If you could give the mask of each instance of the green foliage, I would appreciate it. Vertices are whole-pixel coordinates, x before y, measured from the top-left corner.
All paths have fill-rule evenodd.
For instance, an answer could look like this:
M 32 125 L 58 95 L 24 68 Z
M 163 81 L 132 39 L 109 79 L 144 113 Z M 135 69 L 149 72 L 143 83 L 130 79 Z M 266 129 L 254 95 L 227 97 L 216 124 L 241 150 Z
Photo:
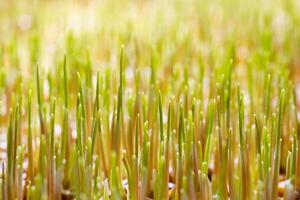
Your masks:
M 127 1 L 120 4 L 115 1 L 42 1 L 30 2 L 32 9 L 26 6 L 29 0 L 0 2 L 0 23 L 2 24 L 0 42 L 0 159 L 1 163 L 0 182 L 0 199 L 207 199 L 275 199 L 280 196 L 286 199 L 298 199 L 300 194 L 300 125 L 298 117 L 299 103 L 299 57 L 300 26 L 299 4 L 292 0 L 273 2 L 258 1 L 254 4 L 251 0 L 213 1 L 176 0 L 158 1 Z

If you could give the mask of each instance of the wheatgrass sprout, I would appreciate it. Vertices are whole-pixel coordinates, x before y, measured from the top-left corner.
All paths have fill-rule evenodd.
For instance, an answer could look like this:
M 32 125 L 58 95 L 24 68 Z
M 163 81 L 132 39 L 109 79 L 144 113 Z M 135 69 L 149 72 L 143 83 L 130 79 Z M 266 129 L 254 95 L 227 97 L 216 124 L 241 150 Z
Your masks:
M 240 0 L 225 1 L 213 0 L 208 1 L 182 0 L 125 1 L 121 3 L 115 0 L 105 1 L 61 1 L 57 0 L 45 1 L 16 0 L 0 2 L 0 165 L 0 199 L 6 200 L 17 199 L 37 200 L 42 199 L 133 199 L 181 200 L 188 199 L 257 199 L 261 200 L 280 199 L 291 200 L 300 199 L 300 124 L 299 120 L 300 98 L 299 46 L 300 42 L 300 3 L 293 0 L 264 1 Z

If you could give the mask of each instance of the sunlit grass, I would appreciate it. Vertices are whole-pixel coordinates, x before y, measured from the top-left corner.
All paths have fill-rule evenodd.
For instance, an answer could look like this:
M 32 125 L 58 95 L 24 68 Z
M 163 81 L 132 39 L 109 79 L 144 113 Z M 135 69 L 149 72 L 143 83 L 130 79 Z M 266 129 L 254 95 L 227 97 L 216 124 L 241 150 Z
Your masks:
M 24 1 L 0 2 L 0 117 L 0 150 L 1 172 L 0 188 L 1 199 L 268 199 L 297 199 L 300 195 L 300 153 L 299 100 L 300 32 L 298 28 L 300 24 L 300 4 L 296 1 L 218 1 L 171 0 L 163 1 L 53 1 Z

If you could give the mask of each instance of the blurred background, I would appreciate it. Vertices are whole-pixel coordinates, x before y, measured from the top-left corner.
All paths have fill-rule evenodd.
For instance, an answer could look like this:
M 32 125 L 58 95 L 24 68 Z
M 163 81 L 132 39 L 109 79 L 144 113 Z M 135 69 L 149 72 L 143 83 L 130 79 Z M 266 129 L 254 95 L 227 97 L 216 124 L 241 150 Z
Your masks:
M 156 45 L 158 49 L 168 55 L 162 55 L 163 65 L 172 61 L 171 57 L 177 57 L 176 62 L 191 62 L 188 55 L 195 54 L 200 54 L 204 57 L 221 57 L 227 43 L 234 41 L 238 58 L 243 65 L 243 60 L 256 59 L 265 59 L 262 57 L 270 57 L 268 64 L 272 65 L 272 60 L 279 60 L 280 64 L 289 66 L 295 74 L 299 74 L 296 66 L 300 66 L 299 48 L 300 40 L 299 26 L 300 22 L 300 2 L 295 0 L 248 0 L 244 1 L 234 0 L 213 0 L 209 1 L 183 0 L 168 0 L 164 1 L 156 0 L 135 0 L 131 1 L 103 0 L 46 0 L 42 1 L 34 0 L 2 0 L 0 4 L 0 23 L 1 67 L 22 69 L 23 73 L 29 73 L 29 68 L 38 61 L 42 66 L 49 69 L 53 67 L 58 57 L 65 53 L 76 55 L 73 66 L 80 65 L 80 58 L 85 56 L 83 50 L 88 50 L 91 55 L 96 66 L 113 65 L 116 60 L 118 50 L 121 44 L 127 46 L 127 53 L 134 55 L 136 51 L 147 54 L 152 45 Z M 182 46 L 191 46 L 190 52 L 181 52 Z M 134 60 L 135 64 L 145 65 L 149 61 Z M 218 59 L 213 59 L 209 65 L 218 66 Z

